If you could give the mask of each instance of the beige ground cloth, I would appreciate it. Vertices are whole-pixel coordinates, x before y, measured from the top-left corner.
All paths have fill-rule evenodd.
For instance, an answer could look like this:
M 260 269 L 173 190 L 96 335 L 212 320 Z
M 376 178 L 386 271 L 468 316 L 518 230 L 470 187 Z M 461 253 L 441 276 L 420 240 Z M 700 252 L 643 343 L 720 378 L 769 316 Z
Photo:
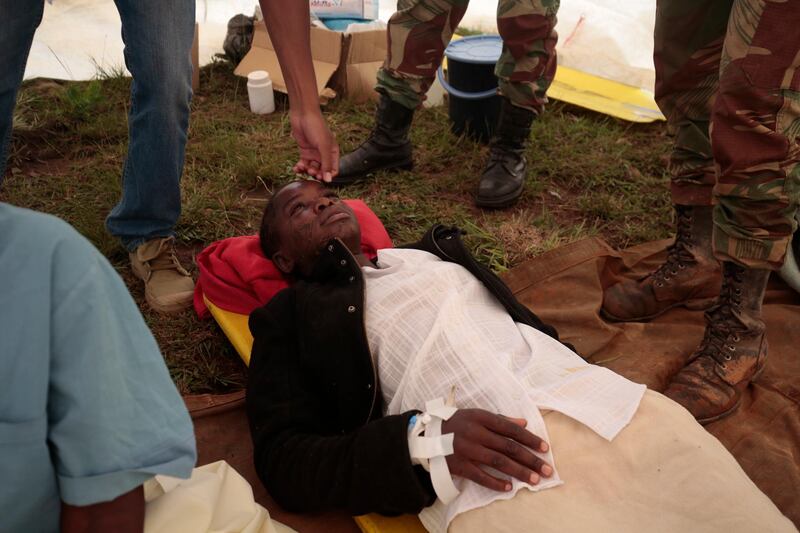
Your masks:
M 582 355 L 656 391 L 663 391 L 671 377 L 678 372 L 702 338 L 705 325 L 699 302 L 693 302 L 694 309 L 676 308 L 648 323 L 610 323 L 598 316 L 604 288 L 623 278 L 637 278 L 656 268 L 664 259 L 669 240 L 648 243 L 621 251 L 614 250 L 600 239 L 587 239 L 552 250 L 516 267 L 504 275 L 504 279 L 521 302 L 532 309 L 546 322 L 555 326 L 564 339 L 574 344 Z M 758 381 L 746 390 L 740 408 L 731 416 L 705 426 L 734 456 L 747 474 L 756 484 L 796 526 L 800 526 L 800 294 L 792 290 L 774 274 L 768 286 L 763 308 L 769 344 L 769 354 L 764 372 Z
M 545 418 L 558 470 L 565 484 L 542 492 L 520 491 L 513 499 L 501 501 L 458 515 L 451 523 L 449 533 L 518 532 L 582 532 L 586 531 L 647 532 L 794 532 L 796 528 L 753 483 L 731 455 L 718 440 L 703 429 L 686 410 L 658 393 L 648 390 L 633 421 L 610 443 L 582 425 L 557 412 L 547 413 Z

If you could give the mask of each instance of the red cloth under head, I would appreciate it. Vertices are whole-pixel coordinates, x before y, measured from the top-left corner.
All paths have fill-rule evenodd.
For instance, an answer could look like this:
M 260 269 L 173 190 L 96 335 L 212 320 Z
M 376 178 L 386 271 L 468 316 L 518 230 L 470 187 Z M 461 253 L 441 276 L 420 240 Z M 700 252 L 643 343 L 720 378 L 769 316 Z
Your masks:
M 220 308 L 232 312 L 249 315 L 253 310 L 265 304 L 278 292 L 288 286 L 288 282 L 272 261 L 266 258 L 262 253 L 258 235 L 229 238 L 212 243 L 199 254 L 196 259 L 199 270 L 194 296 L 194 308 L 200 318 L 208 318 L 209 311 L 203 300 L 203 295 Z M 363 253 L 371 259 L 375 259 L 377 250 L 392 247 L 392 242 L 385 228 L 377 216 L 362 200 L 344 200 L 354 212 L 361 229 L 361 245 Z

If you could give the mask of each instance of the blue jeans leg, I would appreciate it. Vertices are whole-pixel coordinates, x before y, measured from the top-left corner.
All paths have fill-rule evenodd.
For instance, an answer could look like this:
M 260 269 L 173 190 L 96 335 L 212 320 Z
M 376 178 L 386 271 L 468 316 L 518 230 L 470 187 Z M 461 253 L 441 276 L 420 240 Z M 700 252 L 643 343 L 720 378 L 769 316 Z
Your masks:
M 18 0 L 0 0 L 0 183 L 2 183 L 5 172 L 8 147 L 10 143 L 14 108 L 19 87 L 22 81 L 27 60 L 35 31 L 42 19 L 44 0 L 34 0 L 23 3 Z
M 192 69 L 190 55 L 194 32 L 195 0 L 114 0 L 121 16 L 126 65 L 132 76 L 128 151 L 123 170 L 123 190 L 121 199 L 106 220 L 107 229 L 121 240 L 124 246 L 131 251 L 149 239 L 172 235 L 181 211 L 180 178 L 182 174 L 190 108 Z

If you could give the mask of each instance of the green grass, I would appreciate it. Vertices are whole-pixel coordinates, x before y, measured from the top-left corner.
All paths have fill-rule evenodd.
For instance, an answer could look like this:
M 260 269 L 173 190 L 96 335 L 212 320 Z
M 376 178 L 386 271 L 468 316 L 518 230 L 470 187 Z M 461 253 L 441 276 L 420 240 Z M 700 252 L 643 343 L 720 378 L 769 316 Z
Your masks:
M 618 248 L 670 235 L 669 195 L 663 163 L 669 146 L 662 124 L 634 125 L 553 101 L 533 127 L 527 188 L 516 207 L 502 211 L 483 211 L 473 206 L 472 198 L 488 149 L 450 133 L 446 107 L 420 110 L 411 135 L 415 146 L 415 169 L 409 173 L 381 174 L 343 192 L 348 196 L 363 198 L 380 216 L 396 243 L 416 240 L 434 221 L 457 225 L 468 231 L 467 243 L 479 257 L 500 272 L 554 247 L 590 236 L 600 236 Z M 150 312 L 143 302 L 142 288 L 129 272 L 126 252 L 104 229 L 104 218 L 119 198 L 121 169 L 126 151 L 129 80 L 118 71 L 102 72 L 96 81 L 71 83 L 37 80 L 24 84 L 15 113 L 15 130 L 6 179 L 0 194 L 2 200 L 58 215 L 71 223 L 108 256 L 130 287 L 158 341 L 181 392 L 218 392 L 242 386 L 245 377 L 240 361 L 213 322 L 197 320 L 191 313 L 169 318 Z M 183 180 L 183 213 L 177 229 L 181 254 L 186 265 L 207 243 L 230 236 L 255 233 L 266 200 L 275 188 L 293 179 L 291 168 L 296 152 L 285 113 L 278 112 L 265 118 L 249 113 L 245 81 L 234 76 L 226 63 L 217 63 L 201 70 L 201 87 L 194 98 Z M 325 113 L 345 152 L 356 147 L 370 133 L 374 107 L 341 101 L 329 105 Z

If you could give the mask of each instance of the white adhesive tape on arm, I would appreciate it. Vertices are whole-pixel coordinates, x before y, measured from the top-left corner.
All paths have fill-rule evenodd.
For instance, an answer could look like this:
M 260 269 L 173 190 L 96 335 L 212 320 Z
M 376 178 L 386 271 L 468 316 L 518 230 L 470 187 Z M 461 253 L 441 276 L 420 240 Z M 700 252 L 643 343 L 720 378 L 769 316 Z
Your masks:
M 430 473 L 433 486 L 438 497 L 443 503 L 448 504 L 454 500 L 460 493 L 452 480 L 446 460 L 446 456 L 453 454 L 453 433 L 441 435 L 441 425 L 443 420 L 447 420 L 456 412 L 456 408 L 445 404 L 442 398 L 426 402 L 426 412 L 418 416 L 415 424 L 409 433 L 409 451 L 413 464 L 420 464 Z M 425 436 L 420 435 L 425 431 Z
M 446 460 L 446 456 L 442 455 L 430 459 L 430 470 L 431 480 L 435 491 L 440 500 L 445 504 L 449 504 L 458 496 L 460 492 L 453 482 Z M 429 437 L 441 439 L 449 438 L 450 448 L 452 451 L 453 433 L 441 436 L 441 429 L 442 419 L 437 417 L 432 422 L 427 428 L 425 432 L 431 436 Z

